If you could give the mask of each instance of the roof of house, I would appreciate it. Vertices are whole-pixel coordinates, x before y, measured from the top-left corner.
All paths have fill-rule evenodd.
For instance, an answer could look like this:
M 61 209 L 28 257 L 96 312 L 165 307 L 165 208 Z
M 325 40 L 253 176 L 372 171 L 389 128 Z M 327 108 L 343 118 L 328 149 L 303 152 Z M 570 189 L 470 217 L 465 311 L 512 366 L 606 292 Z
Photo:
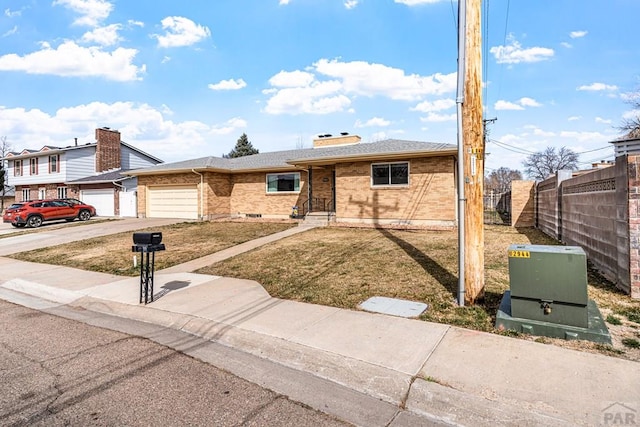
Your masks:
M 75 180 L 67 182 L 66 184 L 97 184 L 119 182 L 129 179 L 131 179 L 131 176 L 126 175 L 126 171 L 120 170 L 112 170 L 114 171 L 109 171 L 99 174 L 91 176 L 85 177 Z
M 171 163 L 162 164 L 126 172 L 130 175 L 138 175 L 172 173 L 194 170 L 200 171 L 207 170 L 226 172 L 239 172 L 286 169 L 323 164 L 331 164 L 352 161 L 374 160 L 443 155 L 454 155 L 458 152 L 456 145 L 449 144 L 391 139 L 372 143 L 364 143 L 282 151 L 268 152 L 235 158 L 223 158 L 211 156 Z
M 88 143 L 64 147 L 60 147 L 45 145 L 39 150 L 25 149 L 20 152 L 9 152 L 6 157 L 0 159 L 4 160 L 16 160 L 27 157 L 31 157 L 35 154 L 50 155 L 61 152 L 80 149 L 85 149 L 89 147 L 97 148 L 97 141 L 92 143 Z M 151 159 L 158 162 L 162 162 L 162 160 L 131 145 L 121 140 L 120 144 Z

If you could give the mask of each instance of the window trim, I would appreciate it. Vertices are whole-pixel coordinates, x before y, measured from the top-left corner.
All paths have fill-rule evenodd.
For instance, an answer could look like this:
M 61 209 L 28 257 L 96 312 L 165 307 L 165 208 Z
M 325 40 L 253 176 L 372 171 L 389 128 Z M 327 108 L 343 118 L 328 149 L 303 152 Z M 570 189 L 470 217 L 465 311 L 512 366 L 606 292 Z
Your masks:
M 22 176 L 23 174 L 23 163 L 22 159 L 16 159 L 18 160 L 14 160 L 14 176 Z
M 22 201 L 25 201 L 30 200 L 30 188 L 23 188 L 22 191 Z
M 68 187 L 64 187 L 60 186 L 62 187 L 57 187 L 57 198 L 62 199 L 66 199 L 67 197 L 67 191 Z
M 379 162 L 371 164 L 370 172 L 370 184 L 372 188 L 403 188 L 409 187 L 410 183 L 410 161 L 399 161 L 395 162 Z M 407 168 L 407 182 L 399 184 L 391 184 L 391 166 L 396 164 L 406 164 Z M 374 184 L 374 175 L 373 170 L 374 166 L 388 166 L 389 170 L 388 183 L 384 184 Z
M 299 194 L 301 190 L 301 176 L 300 172 L 283 172 L 281 173 L 267 173 L 265 179 L 265 190 L 266 194 Z M 271 191 L 269 189 L 269 176 L 280 176 L 283 175 L 294 175 L 294 191 L 277 191 L 279 190 Z M 295 188 L 295 184 L 297 180 L 298 186 L 297 191 Z
M 55 173 L 60 173 L 60 157 L 59 153 L 54 155 L 50 155 L 48 159 L 48 165 L 49 165 L 48 169 L 50 174 Z M 55 165 L 55 171 L 52 165 L 53 164 Z M 54 161 L 52 164 L 52 160 L 54 160 Z
M 29 167 L 30 175 L 38 175 L 38 157 L 34 157 L 29 159 Z

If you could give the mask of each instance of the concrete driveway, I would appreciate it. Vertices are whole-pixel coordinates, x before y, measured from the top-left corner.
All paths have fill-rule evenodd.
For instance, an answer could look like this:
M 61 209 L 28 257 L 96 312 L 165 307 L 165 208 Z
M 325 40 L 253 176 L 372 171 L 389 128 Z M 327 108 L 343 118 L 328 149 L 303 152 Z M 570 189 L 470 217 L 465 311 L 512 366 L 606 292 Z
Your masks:
M 15 236 L 0 238 L 0 257 L 20 252 L 68 243 L 106 235 L 138 230 L 143 228 L 158 227 L 188 221 L 183 219 L 126 218 L 115 221 L 106 221 L 100 222 L 92 220 L 82 224 L 69 227 L 50 227 L 54 225 L 60 225 L 60 223 L 44 224 L 33 233 L 34 229 L 16 228 L 4 223 L 0 224 L 0 234 L 19 233 Z M 25 230 L 33 230 L 26 234 Z

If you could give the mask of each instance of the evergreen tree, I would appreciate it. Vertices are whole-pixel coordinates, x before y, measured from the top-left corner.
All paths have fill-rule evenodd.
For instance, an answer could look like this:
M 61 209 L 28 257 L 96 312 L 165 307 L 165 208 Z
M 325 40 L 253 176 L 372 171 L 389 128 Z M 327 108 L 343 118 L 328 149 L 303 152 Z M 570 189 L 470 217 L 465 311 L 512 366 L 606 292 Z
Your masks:
M 259 150 L 253 147 L 252 143 L 248 139 L 246 133 L 243 133 L 237 141 L 236 146 L 228 154 L 222 157 L 229 158 L 234 158 L 257 154 L 259 153 Z

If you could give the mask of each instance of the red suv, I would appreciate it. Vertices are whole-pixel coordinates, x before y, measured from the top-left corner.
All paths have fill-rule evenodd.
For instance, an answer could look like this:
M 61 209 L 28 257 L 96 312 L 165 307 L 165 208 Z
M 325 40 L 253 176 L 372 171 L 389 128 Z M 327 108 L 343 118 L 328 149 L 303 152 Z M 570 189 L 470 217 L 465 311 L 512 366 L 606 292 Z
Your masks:
M 8 223 L 15 227 L 22 227 L 26 226 L 35 228 L 40 226 L 44 221 L 61 220 L 72 221 L 77 218 L 82 221 L 86 221 L 97 214 L 94 207 L 83 203 L 74 199 L 47 199 L 14 203 L 5 210 L 3 217 L 3 222 Z

